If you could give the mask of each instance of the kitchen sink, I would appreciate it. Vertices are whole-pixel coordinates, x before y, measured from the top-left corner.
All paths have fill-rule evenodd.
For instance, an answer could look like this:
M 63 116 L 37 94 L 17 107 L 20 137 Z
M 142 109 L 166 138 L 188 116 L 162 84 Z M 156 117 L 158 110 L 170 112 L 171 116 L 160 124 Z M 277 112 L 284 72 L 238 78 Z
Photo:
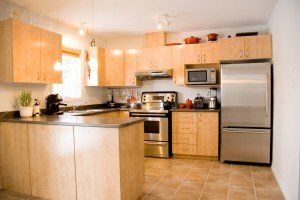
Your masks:
M 76 116 L 80 116 L 91 115 L 100 113 L 106 110 L 107 109 L 89 109 L 87 110 L 74 110 L 76 111 L 72 110 L 67 112 L 64 112 L 64 115 Z

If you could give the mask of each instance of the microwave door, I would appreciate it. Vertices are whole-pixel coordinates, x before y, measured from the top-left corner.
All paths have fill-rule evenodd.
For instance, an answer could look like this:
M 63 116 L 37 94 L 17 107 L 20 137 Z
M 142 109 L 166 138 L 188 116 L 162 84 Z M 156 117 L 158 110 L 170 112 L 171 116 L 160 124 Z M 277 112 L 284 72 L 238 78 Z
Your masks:
M 187 71 L 188 83 L 191 84 L 204 84 L 208 82 L 207 77 L 208 79 L 207 75 L 207 71 L 205 70 L 194 70 L 196 71 L 189 70 L 191 71 Z

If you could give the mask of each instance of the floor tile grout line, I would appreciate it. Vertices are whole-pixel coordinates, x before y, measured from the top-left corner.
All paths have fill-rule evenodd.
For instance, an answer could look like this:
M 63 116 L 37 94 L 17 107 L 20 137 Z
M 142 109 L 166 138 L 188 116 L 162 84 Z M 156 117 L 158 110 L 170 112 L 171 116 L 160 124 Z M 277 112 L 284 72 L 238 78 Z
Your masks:
M 205 186 L 207 182 L 209 175 L 212 169 L 212 167 L 215 161 L 212 161 L 211 165 L 209 169 L 209 172 L 208 173 L 205 181 L 202 189 L 200 195 L 199 200 L 201 200 Z
M 188 175 L 194 165 L 195 165 L 196 161 L 194 159 L 194 162 L 192 166 L 190 168 L 185 176 L 176 190 L 172 196 L 171 198 L 172 200 L 179 189 L 183 181 L 185 181 L 185 179 Z
M 257 199 L 256 187 L 255 186 L 253 172 L 252 167 L 250 164 L 251 174 L 253 186 L 254 191 L 255 199 Z
M 148 196 L 159 183 L 170 170 L 170 168 L 174 166 L 177 161 L 174 159 L 175 161 L 172 165 L 172 166 L 168 168 L 168 169 L 157 182 L 157 183 L 152 186 L 154 187 L 151 187 L 151 188 L 142 199 L 143 200 Z M 154 167 L 153 165 L 150 169 L 153 167 Z
M 227 200 L 229 200 L 229 192 L 231 184 L 230 185 L 231 180 L 232 166 L 232 164 L 230 164 L 230 171 L 229 178 L 228 187 L 227 196 Z

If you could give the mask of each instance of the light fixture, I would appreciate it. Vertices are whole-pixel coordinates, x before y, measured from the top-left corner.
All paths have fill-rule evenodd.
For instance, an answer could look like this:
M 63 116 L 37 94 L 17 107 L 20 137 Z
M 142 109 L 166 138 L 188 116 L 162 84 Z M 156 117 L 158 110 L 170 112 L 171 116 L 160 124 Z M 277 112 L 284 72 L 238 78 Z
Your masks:
M 169 21 L 170 16 L 166 14 L 164 14 L 156 16 L 157 22 L 157 27 L 160 31 L 161 30 L 165 27 L 169 26 L 170 24 L 170 19 Z
M 59 58 L 54 65 L 54 69 L 55 71 L 59 71 L 62 70 L 62 66 Z M 59 4 L 58 0 L 56 2 L 56 9 L 57 7 L 56 12 L 56 20 L 57 26 L 59 22 L 58 19 L 58 8 Z
M 78 34 L 82 36 L 84 36 L 86 33 L 86 29 L 84 28 L 85 22 L 80 22 L 80 29 L 78 30 Z
M 92 31 L 91 29 L 92 33 L 92 38 L 93 38 L 90 44 L 92 46 L 90 47 L 95 47 L 96 46 L 96 42 L 94 38 L 94 11 L 93 13 L 94 8 L 94 4 L 93 0 L 91 0 L 92 6 L 92 11 L 91 9 L 92 15 L 92 29 L 91 27 Z

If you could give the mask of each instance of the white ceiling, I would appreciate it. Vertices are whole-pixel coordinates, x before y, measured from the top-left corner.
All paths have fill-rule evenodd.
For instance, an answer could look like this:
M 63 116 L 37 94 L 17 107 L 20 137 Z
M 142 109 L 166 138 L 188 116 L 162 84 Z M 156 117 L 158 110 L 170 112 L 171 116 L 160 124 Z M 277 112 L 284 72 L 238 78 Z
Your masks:
M 266 24 L 277 0 L 94 0 L 94 30 L 96 35 L 105 39 L 110 39 L 120 37 L 139 35 L 146 32 L 157 31 L 155 18 L 154 16 L 165 13 L 171 15 L 171 25 L 165 29 L 166 31 L 177 32 L 183 32 L 187 31 L 211 29 L 260 25 Z M 91 29 L 91 5 L 92 0 L 59 0 L 59 20 L 66 24 L 75 27 L 79 27 L 79 23 L 82 21 L 86 22 L 89 29 Z M 56 0 L 9 0 L 20 6 L 28 8 L 30 10 L 41 13 L 49 17 L 56 17 Z

